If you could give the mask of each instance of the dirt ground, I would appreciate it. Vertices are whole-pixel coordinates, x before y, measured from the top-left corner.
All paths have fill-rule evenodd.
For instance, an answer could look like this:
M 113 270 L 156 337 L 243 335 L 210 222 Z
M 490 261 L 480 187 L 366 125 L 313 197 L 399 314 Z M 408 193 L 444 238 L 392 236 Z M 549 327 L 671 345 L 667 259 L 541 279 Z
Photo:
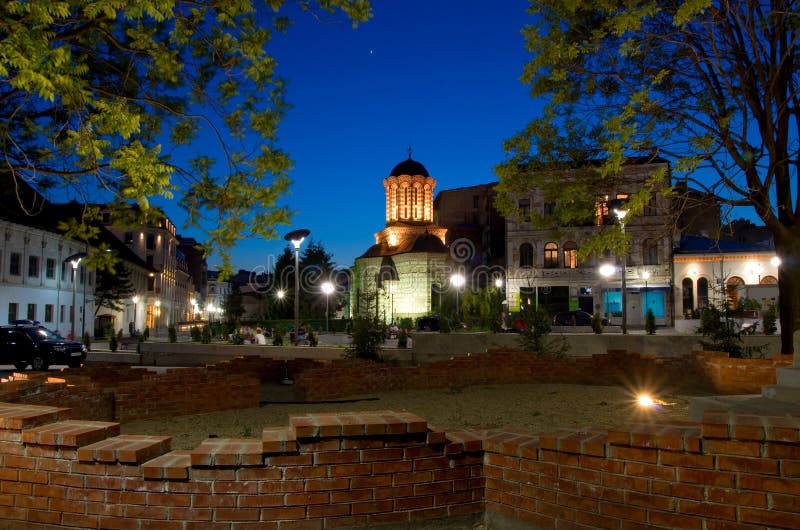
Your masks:
M 173 449 L 193 449 L 210 436 L 222 438 L 260 438 L 262 428 L 269 426 L 287 426 L 289 415 L 311 412 L 341 412 L 367 410 L 408 410 L 427 420 L 427 424 L 446 429 L 471 428 L 500 428 L 517 431 L 548 432 L 564 429 L 608 428 L 632 422 L 689 422 L 688 409 L 690 396 L 677 393 L 653 395 L 655 406 L 648 408 L 637 407 L 634 390 L 618 386 L 594 386 L 559 384 L 531 384 L 527 385 L 499 385 L 385 392 L 353 399 L 322 403 L 289 403 L 292 389 L 278 385 L 263 385 L 262 390 L 263 405 L 255 408 L 128 422 L 121 426 L 123 434 L 171 435 Z

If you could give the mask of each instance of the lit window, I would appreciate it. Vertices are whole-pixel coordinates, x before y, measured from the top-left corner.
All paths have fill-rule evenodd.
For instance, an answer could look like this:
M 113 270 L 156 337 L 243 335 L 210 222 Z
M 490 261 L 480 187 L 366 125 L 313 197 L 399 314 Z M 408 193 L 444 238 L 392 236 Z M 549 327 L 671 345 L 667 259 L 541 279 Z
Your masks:
M 558 245 L 553 242 L 549 242 L 545 244 L 544 253 L 544 268 L 554 268 L 558 267 Z

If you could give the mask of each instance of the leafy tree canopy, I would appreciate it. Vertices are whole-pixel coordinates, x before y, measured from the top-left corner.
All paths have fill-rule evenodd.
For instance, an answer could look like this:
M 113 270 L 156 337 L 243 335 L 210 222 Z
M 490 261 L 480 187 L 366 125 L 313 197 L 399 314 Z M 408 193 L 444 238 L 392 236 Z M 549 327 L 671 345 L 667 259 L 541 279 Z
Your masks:
M 290 160 L 277 144 L 279 123 L 286 110 L 285 83 L 276 73 L 277 63 L 266 48 L 274 36 L 289 27 L 288 12 L 292 6 L 318 17 L 348 16 L 354 25 L 371 17 L 369 0 L 231 0 L 14 0 L 0 4 L 0 141 L 5 167 L 17 178 L 59 197 L 74 197 L 85 203 L 136 203 L 147 214 L 154 196 L 177 200 L 188 214 L 188 225 L 206 230 L 206 246 L 219 252 L 226 272 L 232 269 L 229 252 L 238 240 L 249 236 L 276 237 L 276 225 L 288 223 L 291 212 L 279 202 L 289 188 Z M 89 240 L 96 210 L 86 209 L 79 220 L 66 223 L 68 236 Z
M 701 190 L 714 194 L 723 205 L 751 207 L 773 234 L 782 265 L 780 271 L 780 311 L 783 353 L 792 352 L 792 331 L 798 328 L 800 296 L 800 205 L 797 194 L 800 159 L 800 109 L 798 61 L 800 57 L 800 1 L 763 2 L 756 0 L 690 0 L 683 2 L 652 0 L 625 3 L 591 0 L 531 0 L 529 11 L 536 21 L 523 30 L 532 59 L 525 69 L 522 80 L 530 85 L 532 96 L 546 102 L 543 112 L 504 144 L 509 158 L 497 168 L 505 210 L 510 210 L 509 197 L 520 190 L 541 184 L 567 206 L 583 207 L 580 190 L 601 189 L 620 175 L 620 169 L 628 157 L 661 155 L 672 162 L 675 174 Z M 572 183 L 534 175 L 566 163 L 581 170 L 592 160 L 603 160 L 592 173 Z M 649 189 L 631 198 L 631 216 L 641 211 L 658 181 L 654 179 Z

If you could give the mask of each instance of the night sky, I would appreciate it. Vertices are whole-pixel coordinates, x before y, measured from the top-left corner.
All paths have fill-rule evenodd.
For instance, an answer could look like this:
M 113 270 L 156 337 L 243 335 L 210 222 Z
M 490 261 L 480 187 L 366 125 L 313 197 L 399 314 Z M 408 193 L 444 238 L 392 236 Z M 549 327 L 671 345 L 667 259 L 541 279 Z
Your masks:
M 374 233 L 385 227 L 385 208 L 382 181 L 396 164 L 407 158 L 411 146 L 413 159 L 423 163 L 437 183 L 436 191 L 497 181 L 492 168 L 503 160 L 502 143 L 539 112 L 519 78 L 528 57 L 520 31 L 531 19 L 525 12 L 526 0 L 507 0 L 491 4 L 477 0 L 376 0 L 373 4 L 374 18 L 354 30 L 349 23 L 322 24 L 308 16 L 299 18 L 286 35 L 278 36 L 270 48 L 280 63 L 279 74 L 288 80 L 287 98 L 292 107 L 281 126 L 279 145 L 289 152 L 294 162 L 292 193 L 284 203 L 297 212 L 290 227 L 279 228 L 281 235 L 297 228 L 311 229 L 311 237 L 328 251 L 337 265 L 347 267 L 374 242 Z M 266 242 L 262 239 L 243 241 L 233 253 L 235 268 L 250 270 L 268 265 L 287 245 L 284 240 Z M 168 215 L 181 227 L 180 213 L 168 208 Z M 209 261 L 210 268 L 219 262 L 212 257 Z M 183 235 L 203 236 L 182 230 Z

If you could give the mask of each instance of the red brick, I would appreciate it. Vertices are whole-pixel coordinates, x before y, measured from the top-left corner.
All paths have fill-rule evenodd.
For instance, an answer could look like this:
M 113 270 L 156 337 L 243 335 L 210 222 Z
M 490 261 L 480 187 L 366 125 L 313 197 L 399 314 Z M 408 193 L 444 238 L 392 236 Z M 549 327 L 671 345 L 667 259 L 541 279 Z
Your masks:
M 689 515 L 700 516 L 709 520 L 723 520 L 736 521 L 736 506 L 709 503 L 707 502 L 698 502 L 687 500 L 680 500 L 678 512 L 684 514 Z
M 719 456 L 717 459 L 717 468 L 721 471 L 737 471 L 751 473 L 777 475 L 779 472 L 778 460 L 769 460 L 762 458 L 752 458 L 725 456 Z
M 650 512 L 649 521 L 652 525 L 670 528 L 679 528 L 683 530 L 701 530 L 703 525 L 703 521 L 701 518 L 678 514 L 654 511 Z
M 709 469 L 714 469 L 714 457 L 710 455 L 704 455 L 684 453 L 662 451 L 660 454 L 660 464 L 668 466 L 685 467 Z
M 798 520 L 798 513 L 781 512 L 774 510 L 761 510 L 749 508 L 740 508 L 739 513 L 740 521 L 746 523 L 762 524 L 766 527 L 785 528 L 797 528 Z
M 379 501 L 356 502 L 351 505 L 351 510 L 353 515 L 358 515 L 375 513 L 380 512 L 388 512 L 392 510 L 393 502 L 392 500 L 383 500 Z
M 681 468 L 678 471 L 678 480 L 683 483 L 702 484 L 711 486 L 734 487 L 735 477 L 733 473 Z
M 800 495 L 800 481 L 795 479 L 783 478 L 769 477 L 754 475 L 741 475 L 739 478 L 739 488 L 746 490 L 764 491 L 785 494 Z

